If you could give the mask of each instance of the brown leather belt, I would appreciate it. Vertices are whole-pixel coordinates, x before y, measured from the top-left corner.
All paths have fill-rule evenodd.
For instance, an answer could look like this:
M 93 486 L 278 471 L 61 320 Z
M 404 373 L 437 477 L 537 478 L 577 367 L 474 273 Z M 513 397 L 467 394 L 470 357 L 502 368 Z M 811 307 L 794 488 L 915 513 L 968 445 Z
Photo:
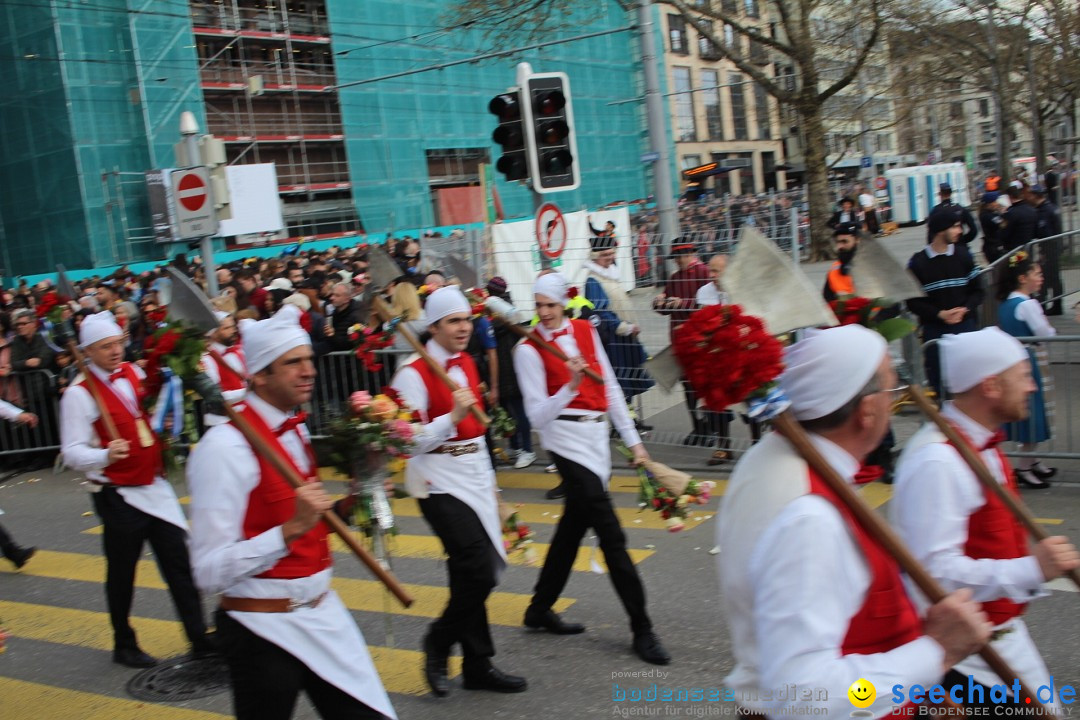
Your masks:
M 439 446 L 434 449 L 429 451 L 430 454 L 448 454 L 455 457 L 466 454 L 475 453 L 479 451 L 479 442 L 459 445 L 450 445 L 448 444 Z
M 301 603 L 289 598 L 249 598 L 222 596 L 220 600 L 220 607 L 227 611 L 270 613 L 279 613 L 292 612 L 301 608 L 316 608 L 328 594 L 324 592 L 310 601 Z

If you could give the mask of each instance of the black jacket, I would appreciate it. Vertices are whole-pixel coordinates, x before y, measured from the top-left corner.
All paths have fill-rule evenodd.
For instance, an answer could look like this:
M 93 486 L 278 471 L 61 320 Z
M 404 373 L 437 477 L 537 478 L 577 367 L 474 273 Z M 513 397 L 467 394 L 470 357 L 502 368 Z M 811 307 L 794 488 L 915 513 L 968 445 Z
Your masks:
M 1035 208 L 1036 211 L 1037 223 L 1035 238 L 1047 238 L 1059 235 L 1063 232 L 1062 227 L 1062 222 L 1059 208 L 1053 202 L 1046 200 Z
M 1009 252 L 1025 245 L 1035 238 L 1038 227 L 1038 217 L 1034 207 L 1025 202 L 1019 202 L 1010 206 L 1003 216 L 1004 227 L 999 236 L 1004 251 Z

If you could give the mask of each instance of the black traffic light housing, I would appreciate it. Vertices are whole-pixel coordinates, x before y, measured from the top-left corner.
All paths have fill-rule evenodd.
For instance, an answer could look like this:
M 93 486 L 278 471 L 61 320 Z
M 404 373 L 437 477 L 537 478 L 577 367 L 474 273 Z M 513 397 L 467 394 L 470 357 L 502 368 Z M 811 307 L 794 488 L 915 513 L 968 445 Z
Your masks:
M 534 192 L 543 193 L 571 190 L 580 187 L 580 179 L 569 82 L 565 72 L 533 74 L 529 77 L 521 99 L 530 175 Z
M 519 181 L 529 177 L 529 166 L 525 144 L 524 120 L 519 88 L 515 88 L 495 96 L 489 103 L 488 110 L 499 119 L 499 124 L 493 133 L 492 138 L 495 143 L 502 147 L 502 154 L 496 162 L 495 167 L 509 181 Z

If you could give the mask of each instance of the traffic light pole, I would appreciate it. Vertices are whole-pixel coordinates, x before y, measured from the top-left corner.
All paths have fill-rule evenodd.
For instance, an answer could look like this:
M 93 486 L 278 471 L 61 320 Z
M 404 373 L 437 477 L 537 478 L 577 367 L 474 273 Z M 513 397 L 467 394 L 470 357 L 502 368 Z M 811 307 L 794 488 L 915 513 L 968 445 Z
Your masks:
M 670 246 L 673 239 L 679 235 L 679 222 L 672 187 L 670 156 L 665 129 L 666 121 L 657 67 L 657 57 L 652 16 L 652 0 L 638 0 L 638 29 L 641 46 L 642 62 L 646 89 L 645 94 L 651 150 L 659 156 L 654 164 L 654 194 L 656 199 L 659 218 L 661 255 L 666 260 L 670 255 Z

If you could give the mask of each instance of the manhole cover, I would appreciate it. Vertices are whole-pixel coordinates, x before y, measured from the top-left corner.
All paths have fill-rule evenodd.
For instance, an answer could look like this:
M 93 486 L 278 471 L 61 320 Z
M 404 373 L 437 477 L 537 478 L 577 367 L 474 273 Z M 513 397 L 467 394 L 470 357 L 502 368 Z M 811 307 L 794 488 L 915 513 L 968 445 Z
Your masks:
M 224 658 L 215 655 L 196 659 L 188 655 L 163 661 L 157 665 L 135 675 L 127 685 L 127 692 L 135 699 L 152 702 L 179 702 L 207 697 L 227 691 L 230 687 L 229 673 Z

